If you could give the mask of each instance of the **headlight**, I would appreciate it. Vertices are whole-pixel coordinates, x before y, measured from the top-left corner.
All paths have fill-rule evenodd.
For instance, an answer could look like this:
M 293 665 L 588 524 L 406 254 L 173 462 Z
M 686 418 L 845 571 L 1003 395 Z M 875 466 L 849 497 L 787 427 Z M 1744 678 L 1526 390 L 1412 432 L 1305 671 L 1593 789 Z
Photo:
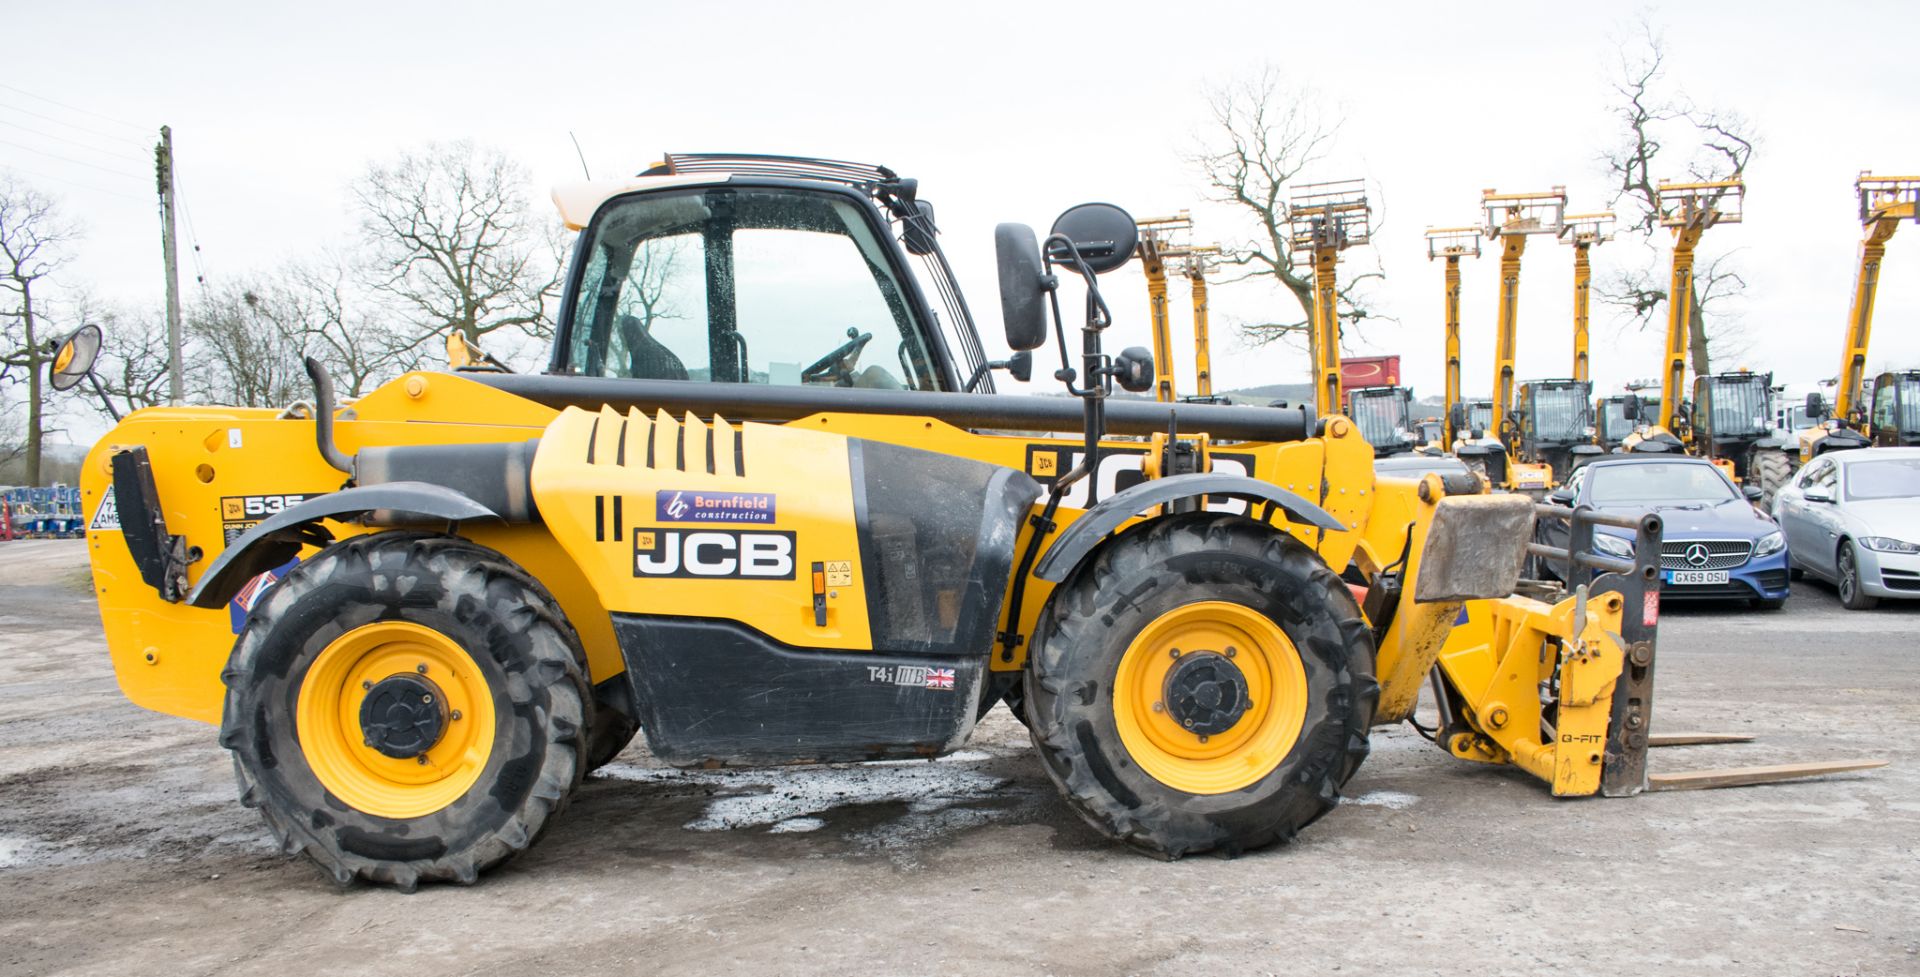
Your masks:
M 1752 555 L 1754 557 L 1762 557 L 1771 555 L 1784 549 L 1786 544 L 1783 534 L 1779 530 L 1762 537 L 1756 542 Z
M 1904 553 L 1920 553 L 1920 545 L 1888 537 L 1866 536 L 1860 538 L 1861 544 L 1871 550 L 1881 552 Z
M 1595 533 L 1593 537 L 1594 549 L 1603 554 L 1621 559 L 1630 560 L 1634 558 L 1633 544 L 1631 540 L 1621 537 L 1608 534 Z

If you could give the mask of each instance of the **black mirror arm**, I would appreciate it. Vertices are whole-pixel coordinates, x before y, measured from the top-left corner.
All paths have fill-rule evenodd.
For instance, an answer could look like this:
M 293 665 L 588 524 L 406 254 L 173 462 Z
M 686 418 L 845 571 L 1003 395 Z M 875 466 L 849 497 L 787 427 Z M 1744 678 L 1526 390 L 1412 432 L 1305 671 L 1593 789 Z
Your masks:
M 1097 470 L 1100 460 L 1100 440 L 1104 433 L 1104 401 L 1112 386 L 1111 368 L 1101 352 L 1100 334 L 1112 321 L 1111 312 L 1098 288 L 1095 274 L 1080 254 L 1074 242 L 1064 234 L 1054 233 L 1043 243 L 1042 254 L 1049 277 L 1055 264 L 1064 264 L 1081 275 L 1087 287 L 1086 323 L 1083 329 L 1083 363 L 1087 384 L 1083 389 L 1075 384 L 1078 377 L 1069 360 L 1057 288 L 1049 288 L 1049 297 L 1063 364 L 1056 377 L 1064 382 L 1070 393 L 1082 399 L 1084 407 L 1084 453 L 1080 464 L 1054 481 L 1052 490 L 1056 496 L 1073 483 Z
M 105 409 L 116 423 L 121 421 L 122 417 L 108 394 L 101 384 L 96 375 L 89 371 L 88 378 L 91 383 L 92 387 Z
M 962 391 L 972 393 L 982 380 L 993 370 L 1007 370 L 1012 371 L 1013 363 L 1012 359 L 985 362 L 975 369 L 964 386 Z M 1024 382 L 1025 377 L 1016 377 Z M 1022 355 L 1016 352 L 1016 356 Z

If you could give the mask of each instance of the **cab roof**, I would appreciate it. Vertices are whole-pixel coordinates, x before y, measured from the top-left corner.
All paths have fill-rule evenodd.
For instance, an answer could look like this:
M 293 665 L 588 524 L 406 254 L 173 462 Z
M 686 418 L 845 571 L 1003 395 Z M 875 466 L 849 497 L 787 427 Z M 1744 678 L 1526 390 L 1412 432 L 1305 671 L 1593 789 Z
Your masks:
M 568 229 L 583 230 L 601 205 L 615 196 L 639 190 L 726 183 L 740 176 L 841 184 L 872 192 L 886 185 L 912 199 L 916 184 L 882 165 L 806 157 L 753 154 L 706 153 L 702 154 L 669 154 L 636 176 L 604 180 L 572 181 L 555 185 L 551 195 Z

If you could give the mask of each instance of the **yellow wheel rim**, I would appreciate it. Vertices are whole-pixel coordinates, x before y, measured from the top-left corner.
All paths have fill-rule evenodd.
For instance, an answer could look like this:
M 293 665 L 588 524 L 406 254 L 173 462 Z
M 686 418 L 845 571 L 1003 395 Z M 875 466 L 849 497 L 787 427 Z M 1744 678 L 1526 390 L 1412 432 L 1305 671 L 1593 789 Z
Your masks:
M 476 782 L 490 757 L 497 722 L 492 692 L 479 666 L 462 647 L 437 631 L 413 623 L 392 621 L 367 624 L 344 633 L 324 648 L 305 674 L 297 702 L 296 729 L 303 756 L 320 782 L 340 801 L 365 814 L 394 819 L 417 818 L 436 812 L 463 796 Z M 372 688 L 383 680 L 416 675 L 438 690 L 445 717 L 438 740 L 416 757 L 396 758 L 369 746 L 362 731 L 361 710 Z
M 1115 721 L 1122 744 L 1143 771 L 1168 787 L 1194 794 L 1222 794 L 1250 786 L 1273 771 L 1297 743 L 1306 711 L 1307 683 L 1302 660 L 1294 644 L 1274 621 L 1240 604 L 1204 600 L 1174 608 L 1149 623 L 1130 644 L 1119 663 L 1112 690 Z M 1249 706 L 1230 728 L 1204 738 L 1180 724 L 1164 701 L 1168 676 L 1180 660 L 1199 653 L 1226 656 L 1229 648 L 1234 652 L 1228 659 L 1244 678 Z

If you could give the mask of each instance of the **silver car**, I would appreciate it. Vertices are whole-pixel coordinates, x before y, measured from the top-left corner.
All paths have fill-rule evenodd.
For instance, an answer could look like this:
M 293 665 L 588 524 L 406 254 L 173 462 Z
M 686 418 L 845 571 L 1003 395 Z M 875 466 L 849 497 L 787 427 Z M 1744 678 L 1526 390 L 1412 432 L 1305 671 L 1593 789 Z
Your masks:
M 1822 455 L 1805 466 L 1777 496 L 1774 513 L 1786 535 L 1794 576 L 1809 574 L 1834 583 L 1846 608 L 1869 609 L 1883 598 L 1920 598 L 1920 448 L 1866 448 Z

